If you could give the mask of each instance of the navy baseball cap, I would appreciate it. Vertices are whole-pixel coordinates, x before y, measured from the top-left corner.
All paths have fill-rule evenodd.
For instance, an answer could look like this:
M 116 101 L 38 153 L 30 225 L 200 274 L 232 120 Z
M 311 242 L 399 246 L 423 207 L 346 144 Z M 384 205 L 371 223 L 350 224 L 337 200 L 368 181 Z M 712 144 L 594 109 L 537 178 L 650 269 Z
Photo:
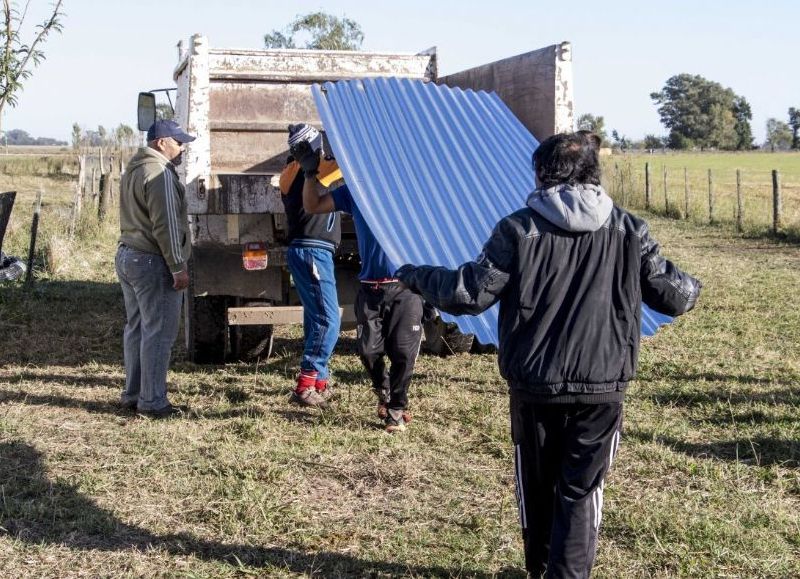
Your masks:
M 162 119 L 154 122 L 148 130 L 147 135 L 147 141 L 150 142 L 160 138 L 165 138 L 170 137 L 181 143 L 188 143 L 194 141 L 195 137 L 185 133 L 179 124 L 172 120 L 166 120 Z

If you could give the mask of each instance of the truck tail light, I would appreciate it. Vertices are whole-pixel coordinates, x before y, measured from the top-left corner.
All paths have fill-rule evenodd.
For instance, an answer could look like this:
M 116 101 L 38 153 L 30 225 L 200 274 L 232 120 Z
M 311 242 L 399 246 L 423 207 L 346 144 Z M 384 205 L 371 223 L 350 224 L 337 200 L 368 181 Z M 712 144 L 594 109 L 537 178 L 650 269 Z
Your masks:
M 266 269 L 268 263 L 267 244 L 263 242 L 249 242 L 244 245 L 242 254 L 243 260 L 243 265 L 244 269 L 250 271 Z

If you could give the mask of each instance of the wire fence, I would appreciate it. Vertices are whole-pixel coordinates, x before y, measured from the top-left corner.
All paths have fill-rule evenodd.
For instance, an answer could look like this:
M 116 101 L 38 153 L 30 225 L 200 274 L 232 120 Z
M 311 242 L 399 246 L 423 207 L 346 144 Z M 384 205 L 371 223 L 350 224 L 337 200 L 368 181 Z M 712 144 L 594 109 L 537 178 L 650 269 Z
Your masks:
M 797 155 L 797 173 L 792 166 L 787 170 L 726 166 L 710 168 L 698 168 L 696 161 L 693 166 L 680 166 L 675 163 L 660 162 L 658 158 L 615 156 L 604 158 L 603 186 L 619 205 L 632 210 L 647 210 L 677 219 L 684 219 L 699 223 L 729 226 L 743 233 L 756 235 L 773 234 L 800 238 L 800 155 Z

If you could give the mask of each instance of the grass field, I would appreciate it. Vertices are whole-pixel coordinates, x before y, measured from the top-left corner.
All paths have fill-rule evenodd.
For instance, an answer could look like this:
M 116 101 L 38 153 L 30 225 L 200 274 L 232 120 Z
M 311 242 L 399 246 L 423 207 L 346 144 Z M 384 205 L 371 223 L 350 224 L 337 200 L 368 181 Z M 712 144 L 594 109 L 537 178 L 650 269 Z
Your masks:
M 203 367 L 188 363 L 179 344 L 169 378 L 173 401 L 193 407 L 188 419 L 153 421 L 120 411 L 115 405 L 123 380 L 121 341 L 124 305 L 113 272 L 114 224 L 97 225 L 87 216 L 76 241 L 59 238 L 69 198 L 55 186 L 43 218 L 43 234 L 56 236 L 49 252 L 61 247 L 59 268 L 48 267 L 31 293 L 17 284 L 0 286 L 0 550 L 1 577 L 304 577 L 524 577 L 515 503 L 505 387 L 492 354 L 420 358 L 411 392 L 414 421 L 403 436 L 386 435 L 373 415 L 373 401 L 350 334 L 343 334 L 332 364 L 340 395 L 337 407 L 324 413 L 290 406 L 288 399 L 300 353 L 298 327 L 281 331 L 273 358 L 249 364 Z M 778 239 L 737 236 L 729 226 L 714 227 L 648 214 L 652 230 L 666 254 L 705 281 L 699 308 L 644 342 L 639 375 L 627 399 L 622 447 L 608 481 L 595 577 L 800 577 L 800 310 L 790 302 L 800 283 L 799 246 Z M 30 193 L 23 193 L 8 250 L 24 253 Z

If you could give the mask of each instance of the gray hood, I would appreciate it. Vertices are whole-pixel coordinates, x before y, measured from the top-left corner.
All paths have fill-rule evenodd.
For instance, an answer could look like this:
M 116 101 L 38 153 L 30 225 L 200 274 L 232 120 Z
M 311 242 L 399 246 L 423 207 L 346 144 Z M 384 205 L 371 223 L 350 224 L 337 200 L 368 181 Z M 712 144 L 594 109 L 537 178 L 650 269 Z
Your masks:
M 567 185 L 561 185 L 544 189 L 537 189 L 530 194 L 526 202 L 527 206 L 556 226 L 569 232 L 589 232 L 598 230 L 607 220 L 613 208 L 613 202 L 601 186 L 583 184 L 575 186 Z

